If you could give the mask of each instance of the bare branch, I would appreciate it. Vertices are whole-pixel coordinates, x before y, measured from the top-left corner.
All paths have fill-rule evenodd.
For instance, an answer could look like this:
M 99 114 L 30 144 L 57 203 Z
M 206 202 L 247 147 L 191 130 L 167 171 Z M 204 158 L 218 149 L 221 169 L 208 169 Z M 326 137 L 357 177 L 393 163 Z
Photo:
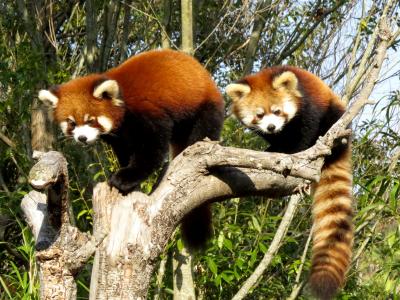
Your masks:
M 0 131 L 0 139 L 6 144 L 10 147 L 12 148 L 16 148 L 16 147 L 15 143 L 4 134 Z
M 270 10 L 268 9 L 271 5 L 271 0 L 265 1 L 267 0 L 260 0 L 258 4 L 258 8 L 256 10 L 255 14 L 253 27 L 252 31 L 246 51 L 245 58 L 245 64 L 243 70 L 243 75 L 249 74 L 252 70 L 257 49 L 261 34 L 265 26 L 267 16 L 270 15 Z
M 321 16 L 318 16 L 318 18 L 312 26 L 307 30 L 305 32 L 302 37 L 297 40 L 297 43 L 293 44 L 293 42 L 287 44 L 285 48 L 282 51 L 279 56 L 275 61 L 275 64 L 279 64 L 287 57 L 294 53 L 314 31 L 323 20 L 332 13 L 336 11 L 343 5 L 347 2 L 342 0 L 338 1 L 336 5 L 332 8 L 323 12 Z
M 272 241 L 268 250 L 265 254 L 263 258 L 260 263 L 252 274 L 245 282 L 240 289 L 232 299 L 233 300 L 240 300 L 247 296 L 250 290 L 258 285 L 257 283 L 265 270 L 267 269 L 271 262 L 275 254 L 276 254 L 283 242 L 283 240 L 291 223 L 298 205 L 302 197 L 298 194 L 291 196 L 288 206 L 279 226 Z

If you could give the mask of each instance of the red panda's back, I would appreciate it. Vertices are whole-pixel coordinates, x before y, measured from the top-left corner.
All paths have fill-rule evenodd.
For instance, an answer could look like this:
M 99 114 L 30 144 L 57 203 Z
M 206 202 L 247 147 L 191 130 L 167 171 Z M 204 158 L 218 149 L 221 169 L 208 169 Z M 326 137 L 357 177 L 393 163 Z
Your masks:
M 222 96 L 210 75 L 200 63 L 190 56 L 178 51 L 166 50 L 155 50 L 136 55 L 119 66 L 106 72 L 107 76 L 116 80 L 121 87 L 123 99 L 129 108 L 138 111 L 147 111 L 151 110 L 154 112 L 166 110 L 174 112 L 178 112 L 183 109 L 195 109 L 205 101 L 210 101 L 215 103 L 222 108 L 223 104 Z

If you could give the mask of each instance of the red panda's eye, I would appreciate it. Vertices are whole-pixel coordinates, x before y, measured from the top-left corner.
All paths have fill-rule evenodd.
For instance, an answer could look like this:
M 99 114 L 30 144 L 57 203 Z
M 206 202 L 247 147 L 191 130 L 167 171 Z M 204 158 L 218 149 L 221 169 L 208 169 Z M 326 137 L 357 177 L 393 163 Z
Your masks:
M 273 115 L 274 114 L 278 116 L 281 114 L 281 110 L 279 109 L 277 109 L 273 111 Z
M 257 118 L 261 119 L 262 118 L 264 117 L 265 113 L 264 112 L 260 112 L 256 114 Z
M 67 122 L 69 126 L 74 127 L 75 127 L 76 124 L 75 121 L 71 120 L 72 119 L 67 119 Z
M 91 119 L 86 122 L 86 123 L 90 125 L 94 125 L 95 123 L 95 119 Z

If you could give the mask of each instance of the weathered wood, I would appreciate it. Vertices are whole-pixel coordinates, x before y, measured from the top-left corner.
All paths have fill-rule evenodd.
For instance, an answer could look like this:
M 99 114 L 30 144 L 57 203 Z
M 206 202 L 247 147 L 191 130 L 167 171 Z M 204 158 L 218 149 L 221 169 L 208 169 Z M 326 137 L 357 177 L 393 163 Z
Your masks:
M 35 238 L 36 246 L 36 259 L 39 266 L 40 290 L 41 299 L 76 299 L 76 290 L 75 275 L 86 263 L 103 237 L 98 235 L 91 236 L 85 233 L 80 232 L 77 228 L 70 225 L 70 213 L 68 197 L 68 185 L 67 162 L 59 152 L 51 151 L 46 153 L 35 153 L 39 160 L 30 171 L 29 180 L 31 185 L 42 192 L 32 191 L 23 198 L 21 206 Z

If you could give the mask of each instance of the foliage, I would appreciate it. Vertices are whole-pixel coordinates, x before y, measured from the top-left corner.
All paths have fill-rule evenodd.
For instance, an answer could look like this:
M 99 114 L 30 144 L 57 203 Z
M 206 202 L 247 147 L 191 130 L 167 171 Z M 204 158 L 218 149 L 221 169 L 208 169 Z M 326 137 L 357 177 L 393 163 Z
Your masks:
M 19 202 L 29 189 L 27 175 L 32 164 L 31 129 L 32 102 L 39 88 L 62 82 L 91 70 L 98 71 L 117 65 L 128 56 L 161 46 L 161 24 L 165 25 L 172 48 L 178 48 L 180 43 L 180 0 L 129 1 L 79 0 L 69 1 L 20 1 L 0 2 L 0 133 L 13 143 L 0 139 L 0 266 L 0 299 L 38 299 L 39 290 L 33 240 L 20 211 Z M 375 1 L 366 5 L 363 1 L 216 1 L 202 0 L 195 3 L 195 55 L 210 71 L 221 88 L 231 81 L 240 77 L 246 61 L 246 52 L 256 14 L 261 14 L 266 23 L 254 58 L 253 70 L 279 63 L 295 64 L 313 71 L 330 83 L 338 93 L 342 93 L 348 71 L 349 59 L 359 31 L 360 43 L 356 51 L 355 66 L 359 66 L 360 58 L 372 33 L 384 1 Z M 354 195 L 357 214 L 355 218 L 356 229 L 355 256 L 347 285 L 337 299 L 397 299 L 400 295 L 400 236 L 398 199 L 400 191 L 399 146 L 399 123 L 400 91 L 390 91 L 388 85 L 383 84 L 384 96 L 371 111 L 370 117 L 366 114 L 354 123 Z M 253 271 L 267 250 L 285 209 L 286 199 L 265 199 L 258 196 L 245 199 L 233 199 L 214 205 L 214 237 L 205 252 L 197 254 L 195 264 L 197 293 L 204 299 L 227 299 L 232 297 L 244 281 Z M 69 162 L 70 194 L 78 228 L 90 232 L 92 224 L 91 191 L 96 182 L 104 181 L 119 167 L 110 148 L 102 144 L 82 149 L 66 138 L 57 129 L 54 148 L 63 152 Z M 301 257 L 311 228 L 310 209 L 311 203 L 307 198 L 299 209 L 281 248 L 270 267 L 250 296 L 253 299 L 281 299 L 289 296 L 300 272 L 300 280 L 306 280 L 309 267 L 309 255 L 302 270 Z M 233 118 L 227 117 L 222 138 L 223 145 L 263 150 L 267 146 L 261 139 L 245 129 Z M 78 277 L 79 299 L 87 299 L 90 276 L 90 264 Z M 170 298 L 172 287 L 171 262 L 169 258 L 161 290 L 162 298 Z M 91 33 L 95 35 L 95 49 L 93 62 L 88 55 L 88 38 Z M 88 26 L 86 8 L 91 3 L 96 26 Z M 169 244 L 166 250 L 166 258 L 180 242 L 179 233 Z M 155 173 L 141 188 L 149 193 L 157 177 Z M 169 3 L 171 10 L 169 18 L 165 20 L 164 1 Z M 393 68 L 385 77 L 399 76 L 398 66 Z M 33 8 L 28 18 L 24 18 L 23 8 Z M 392 57 L 396 57 L 398 41 L 393 44 Z M 298 297 L 308 299 L 306 290 Z M 151 296 L 157 287 L 154 281 Z

